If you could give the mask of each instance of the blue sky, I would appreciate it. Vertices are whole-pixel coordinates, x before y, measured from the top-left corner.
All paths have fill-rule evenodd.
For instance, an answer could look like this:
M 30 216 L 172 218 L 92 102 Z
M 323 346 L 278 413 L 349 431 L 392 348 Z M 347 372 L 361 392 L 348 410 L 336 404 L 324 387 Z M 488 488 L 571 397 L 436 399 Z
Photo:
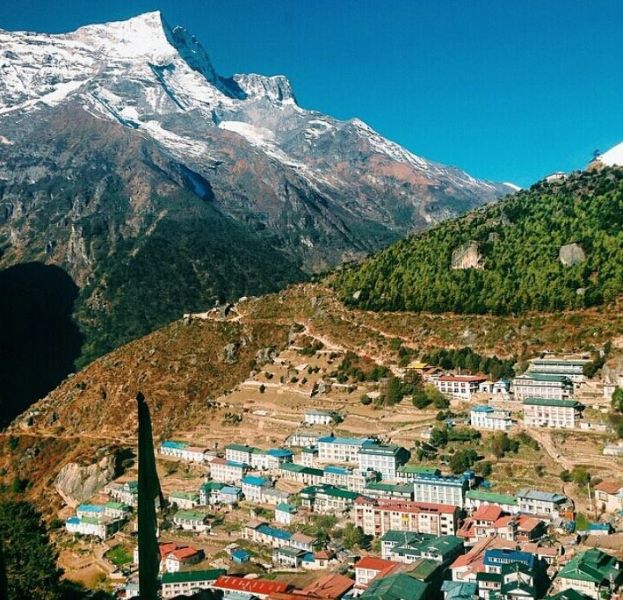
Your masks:
M 463 168 L 475 176 L 527 185 L 552 171 L 583 168 L 595 149 L 605 150 L 623 140 L 623 44 L 621 38 L 622 0 L 134 0 L 95 2 L 80 0 L 5 0 L 0 3 L 0 28 L 56 32 L 71 30 L 83 24 L 125 18 L 150 10 L 162 10 L 170 25 L 180 24 L 196 34 L 210 55 L 218 71 L 227 76 L 238 71 L 288 75 L 300 104 L 342 118 L 359 117 L 383 134 L 424 157 Z

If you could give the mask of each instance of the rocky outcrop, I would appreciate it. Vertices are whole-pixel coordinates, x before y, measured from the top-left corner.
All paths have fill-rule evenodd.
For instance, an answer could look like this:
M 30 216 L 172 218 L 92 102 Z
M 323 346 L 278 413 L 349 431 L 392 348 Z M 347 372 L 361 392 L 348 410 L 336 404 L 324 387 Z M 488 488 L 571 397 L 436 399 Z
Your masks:
M 480 269 L 484 268 L 484 259 L 480 252 L 478 243 L 474 241 L 470 241 L 460 246 L 452 252 L 451 269 Z
M 578 264 L 580 264 L 586 260 L 586 255 L 582 247 L 576 243 L 570 243 L 560 247 L 559 252 L 559 259 L 562 264 L 566 266 L 572 266 Z
M 107 455 L 97 463 L 86 466 L 82 466 L 76 463 L 69 463 L 61 469 L 54 482 L 54 487 L 68 505 L 75 506 L 88 500 L 115 477 L 115 461 L 113 457 Z

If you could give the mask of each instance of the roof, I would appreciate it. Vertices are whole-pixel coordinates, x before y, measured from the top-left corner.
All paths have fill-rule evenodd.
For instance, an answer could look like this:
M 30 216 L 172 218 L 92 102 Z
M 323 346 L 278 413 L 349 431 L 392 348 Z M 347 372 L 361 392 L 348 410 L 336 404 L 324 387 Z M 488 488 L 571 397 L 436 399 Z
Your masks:
M 412 494 L 412 485 L 408 484 L 396 484 L 380 482 L 373 481 L 373 482 L 368 482 L 364 489 L 371 490 L 384 491 L 392 493 Z
M 496 548 L 492 549 L 486 550 L 484 556 L 484 565 L 497 566 L 501 564 L 518 563 L 523 564 L 529 567 L 534 567 L 535 556 L 531 553 L 508 549 Z
M 623 487 L 623 485 L 613 481 L 605 480 L 597 484 L 594 489 L 608 494 L 614 495 L 618 493 Z
M 419 600 L 426 597 L 428 585 L 404 573 L 399 573 L 373 580 L 368 588 L 360 597 L 363 600 Z
M 311 544 L 316 541 L 316 538 L 310 536 L 302 533 L 301 532 L 297 532 L 293 534 L 292 533 L 291 539 L 292 541 L 299 542 L 305 544 Z
M 242 478 L 241 482 L 243 485 L 247 485 L 256 486 L 260 487 L 268 483 L 267 479 L 257 476 L 247 475 Z
M 211 581 L 217 580 L 225 571 L 225 569 L 210 569 L 208 570 L 186 571 L 182 571 L 174 573 L 164 573 L 162 576 L 162 584 L 171 584 L 188 582 Z
M 581 403 L 576 400 L 568 399 L 562 399 L 540 398 L 531 397 L 523 400 L 523 405 L 549 406 L 553 407 L 570 408 L 582 408 L 584 407 Z
M 339 437 L 330 436 L 319 437 L 318 442 L 321 443 L 328 443 L 344 445 L 350 445 L 361 446 L 368 442 L 373 442 L 373 440 L 366 438 Z
M 590 597 L 575 590 L 571 588 L 564 590 L 559 592 L 551 596 L 547 596 L 547 600 L 589 600 Z
M 175 513 L 174 519 L 195 520 L 199 520 L 203 521 L 207 516 L 207 514 L 199 511 L 187 510 L 183 510 Z
M 239 451 L 240 452 L 251 453 L 254 449 L 254 448 L 243 444 L 231 443 L 231 444 L 226 445 L 225 450 Z
M 458 507 L 452 505 L 418 502 L 409 500 L 391 499 L 373 499 L 361 497 L 354 501 L 358 505 L 373 505 L 379 509 L 400 512 L 421 513 L 419 512 L 438 513 L 453 514 L 458 511 Z
M 353 587 L 355 582 L 350 578 L 338 573 L 332 573 L 319 578 L 304 588 L 303 592 L 310 595 L 333 600 L 341 597 Z
M 455 382 L 476 383 L 483 382 L 487 380 L 487 378 L 483 376 L 462 376 L 444 375 L 439 378 L 439 381 L 451 382 Z
M 561 375 L 549 374 L 537 372 L 530 372 L 523 375 L 518 376 L 513 380 L 513 384 L 516 385 L 524 381 L 541 381 L 557 383 L 561 383 L 569 385 L 572 385 L 571 380 L 567 376 Z
M 313 409 L 306 409 L 304 413 L 305 415 L 324 416 L 333 416 L 334 412 L 326 410 L 315 409 L 311 408 Z
M 169 553 L 167 559 L 172 557 L 180 561 L 182 561 L 195 556 L 199 554 L 199 551 L 191 547 L 184 547 L 173 550 Z
M 621 580 L 622 571 L 618 568 L 619 564 L 616 558 L 596 548 L 592 548 L 584 552 L 577 554 L 559 571 L 558 577 L 574 580 L 588 581 L 599 585 L 604 581 L 608 581 L 611 575 L 616 583 Z
M 517 505 L 517 498 L 509 494 L 503 494 L 480 490 L 468 490 L 466 493 L 466 499 L 477 500 L 483 502 L 487 502 L 505 505 Z
M 354 564 L 354 569 L 362 569 L 378 571 L 380 572 L 388 570 L 392 570 L 401 563 L 396 562 L 379 558 L 372 556 L 366 556 L 361 558 L 358 562 Z
M 347 490 L 337 487 L 329 485 L 326 485 L 317 490 L 317 494 L 322 494 L 333 497 L 348 500 L 354 501 L 359 495 L 358 493 Z
M 217 491 L 224 487 L 224 484 L 220 482 L 213 481 L 209 481 L 201 485 L 200 490 L 203 490 L 204 492 Z
M 278 503 L 275 508 L 276 511 L 285 512 L 292 514 L 296 513 L 296 509 L 297 510 L 295 506 L 287 503 Z
M 471 412 L 476 412 L 480 413 L 481 412 L 490 413 L 495 412 L 496 409 L 494 407 L 487 405 L 477 405 L 471 409 Z
M 285 449 L 277 448 L 272 448 L 267 451 L 268 455 L 276 457 L 281 458 L 291 457 L 293 454 L 293 452 L 289 450 Z
M 502 516 L 503 512 L 502 508 L 498 505 L 492 504 L 483 504 L 476 510 L 472 516 L 472 519 L 478 520 L 489 521 L 495 521 Z
M 398 467 L 398 473 L 410 474 L 414 474 L 427 473 L 435 475 L 439 475 L 440 473 L 439 469 L 435 467 L 419 465 L 417 464 L 406 464 Z
M 129 507 L 125 504 L 120 502 L 110 501 L 105 503 L 105 508 L 116 510 L 129 511 Z
M 290 585 L 286 583 L 258 578 L 254 579 L 249 579 L 240 577 L 221 575 L 216 580 L 213 585 L 214 588 L 247 592 L 256 595 L 267 595 L 273 593 L 285 592 L 289 589 Z
M 444 600 L 470 600 L 475 596 L 477 596 L 477 591 L 478 587 L 476 583 L 472 582 L 452 581 L 444 581 L 442 584 L 441 590 L 444 594 Z
M 166 448 L 171 449 L 182 450 L 189 446 L 187 442 L 171 440 L 164 440 L 160 445 L 161 448 Z
M 352 474 L 353 470 L 352 468 L 334 465 L 328 465 L 324 467 L 324 473 L 331 473 L 341 475 L 345 475 L 347 476 Z
M 288 540 L 292 539 L 292 534 L 288 531 L 273 527 L 272 527 L 264 523 L 255 528 L 259 533 L 273 537 L 277 539 Z
M 103 505 L 86 504 L 82 504 L 78 506 L 77 511 L 81 512 L 96 513 L 101 513 L 105 510 Z
M 238 495 L 241 493 L 241 489 L 239 487 L 231 486 L 225 486 L 219 490 L 219 494 Z
M 557 503 L 564 503 L 567 499 L 566 497 L 558 493 L 552 492 L 546 492 L 535 490 L 521 489 L 517 494 L 518 499 L 522 498 L 526 498 L 531 500 Z
M 169 495 L 170 498 L 176 498 L 190 500 L 197 500 L 199 495 L 195 492 L 176 491 L 172 491 Z
M 365 442 L 360 451 L 361 454 L 369 455 L 396 456 L 400 454 L 404 454 L 408 452 L 406 449 L 394 444 L 379 444 L 373 441 L 371 442 Z

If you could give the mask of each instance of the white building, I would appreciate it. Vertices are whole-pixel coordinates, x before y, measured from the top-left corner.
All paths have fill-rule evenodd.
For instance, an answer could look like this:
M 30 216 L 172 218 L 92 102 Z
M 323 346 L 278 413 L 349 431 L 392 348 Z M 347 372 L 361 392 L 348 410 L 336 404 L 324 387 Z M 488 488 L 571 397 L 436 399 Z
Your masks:
M 237 483 L 241 481 L 247 470 L 246 464 L 230 460 L 219 458 L 215 458 L 210 463 L 210 475 L 213 480 L 224 483 Z
M 513 392 L 517 400 L 523 400 L 527 398 L 539 398 L 556 399 L 560 400 L 570 398 L 573 394 L 573 384 L 569 378 L 565 376 L 539 373 L 527 373 L 517 377 L 513 381 Z
M 315 409 L 307 409 L 304 414 L 304 418 L 303 423 L 310 425 L 329 425 L 335 422 L 337 417 L 336 413 L 332 411 L 321 410 Z
M 297 512 L 296 507 L 290 504 L 286 503 L 278 503 L 275 509 L 275 521 L 280 524 L 287 525 L 291 525 L 293 521 L 294 516 Z
M 114 519 L 102 516 L 100 517 L 86 516 L 80 517 L 76 515 L 71 517 L 66 520 L 65 525 L 66 530 L 70 533 L 97 537 L 103 540 L 108 538 L 121 529 L 124 523 L 124 519 Z
M 187 442 L 171 440 L 166 440 L 161 443 L 158 450 L 161 455 L 173 458 L 177 458 L 186 462 L 204 463 L 208 462 L 209 458 L 215 456 L 215 453 L 204 447 L 192 446 Z
M 402 465 L 407 463 L 410 457 L 409 451 L 402 447 L 396 445 L 378 444 L 372 442 L 364 443 L 358 455 L 359 467 L 362 472 L 370 471 L 375 471 L 381 474 L 382 480 L 396 481 L 397 477 L 397 469 Z
M 568 505 L 568 500 L 564 495 L 556 493 L 534 490 L 522 489 L 516 494 L 520 512 L 551 519 L 559 518 L 560 514 Z
M 210 526 L 208 522 L 208 515 L 200 511 L 185 510 L 176 512 L 173 518 L 173 521 L 176 526 L 186 531 L 192 531 L 201 533 L 209 530 Z
M 318 449 L 314 446 L 310 446 L 312 447 L 302 448 L 300 453 L 297 456 L 296 462 L 304 466 L 311 467 L 315 467 L 318 463 Z
M 138 481 L 128 481 L 123 483 L 112 482 L 106 485 L 103 491 L 113 500 L 133 507 L 137 506 L 138 498 Z
M 162 598 L 166 599 L 186 595 L 192 595 L 195 591 L 210 589 L 217 578 L 226 572 L 224 569 L 212 569 L 205 571 L 184 571 L 173 573 L 165 573 L 162 577 L 161 585 Z
M 559 399 L 530 397 L 523 400 L 524 424 L 529 427 L 541 427 L 569 429 L 578 427 L 582 416 L 582 412 L 585 407 L 577 401 L 569 399 Z
M 547 358 L 537 358 L 529 361 L 529 366 L 527 372 L 530 375 L 538 373 L 568 377 L 574 384 L 579 384 L 585 381 L 583 370 L 586 365 L 590 363 L 590 359 L 569 359 Z
M 251 458 L 253 453 L 256 448 L 241 444 L 232 443 L 225 447 L 225 459 L 229 461 L 251 465 Z
M 486 381 L 486 377 L 478 376 L 461 376 L 443 375 L 434 381 L 435 385 L 441 393 L 453 397 L 459 398 L 465 400 L 469 400 L 474 394 L 478 393 L 480 385 Z
M 413 484 L 414 494 L 413 498 L 415 502 L 438 504 L 462 507 L 464 506 L 465 493 L 468 488 L 468 480 L 465 476 L 457 477 L 428 474 L 424 473 L 416 476 L 413 480 Z
M 513 424 L 511 417 L 511 412 L 507 410 L 497 409 L 488 405 L 480 405 L 472 408 L 470 412 L 470 423 L 472 427 L 478 430 L 484 429 L 506 431 L 510 430 Z
M 267 485 L 270 485 L 270 480 L 261 477 L 250 475 L 246 475 L 241 479 L 242 487 L 242 492 L 246 500 L 258 503 L 262 503 L 262 488 Z
M 255 448 L 251 451 L 250 466 L 256 470 L 277 470 L 284 462 L 292 462 L 293 455 L 292 451 L 284 449 L 276 448 L 266 450 Z
M 329 432 L 324 431 L 320 432 L 309 429 L 301 429 L 291 434 L 286 440 L 285 445 L 289 447 L 298 447 L 305 448 L 317 445 L 319 438 L 329 435 Z
M 322 462 L 334 462 L 338 463 L 349 462 L 358 462 L 358 456 L 360 451 L 364 444 L 374 441 L 366 438 L 352 438 L 329 436 L 318 438 L 318 460 Z
M 168 499 L 169 504 L 175 504 L 179 509 L 183 509 L 188 510 L 192 509 L 199 505 L 200 497 L 198 493 L 192 492 L 174 491 L 169 494 Z

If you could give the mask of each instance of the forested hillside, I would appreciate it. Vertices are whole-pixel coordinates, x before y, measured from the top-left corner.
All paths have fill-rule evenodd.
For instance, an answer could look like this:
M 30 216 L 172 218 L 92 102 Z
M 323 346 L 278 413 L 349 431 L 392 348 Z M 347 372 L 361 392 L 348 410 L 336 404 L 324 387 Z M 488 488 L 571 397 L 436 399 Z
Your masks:
M 510 314 L 529 310 L 552 311 L 598 305 L 614 300 L 623 291 L 623 169 L 615 167 L 572 174 L 562 180 L 539 183 L 500 202 L 474 211 L 463 217 L 446 222 L 433 229 L 394 244 L 358 265 L 345 268 L 334 277 L 334 286 L 343 301 L 348 305 L 370 310 L 415 311 Z

